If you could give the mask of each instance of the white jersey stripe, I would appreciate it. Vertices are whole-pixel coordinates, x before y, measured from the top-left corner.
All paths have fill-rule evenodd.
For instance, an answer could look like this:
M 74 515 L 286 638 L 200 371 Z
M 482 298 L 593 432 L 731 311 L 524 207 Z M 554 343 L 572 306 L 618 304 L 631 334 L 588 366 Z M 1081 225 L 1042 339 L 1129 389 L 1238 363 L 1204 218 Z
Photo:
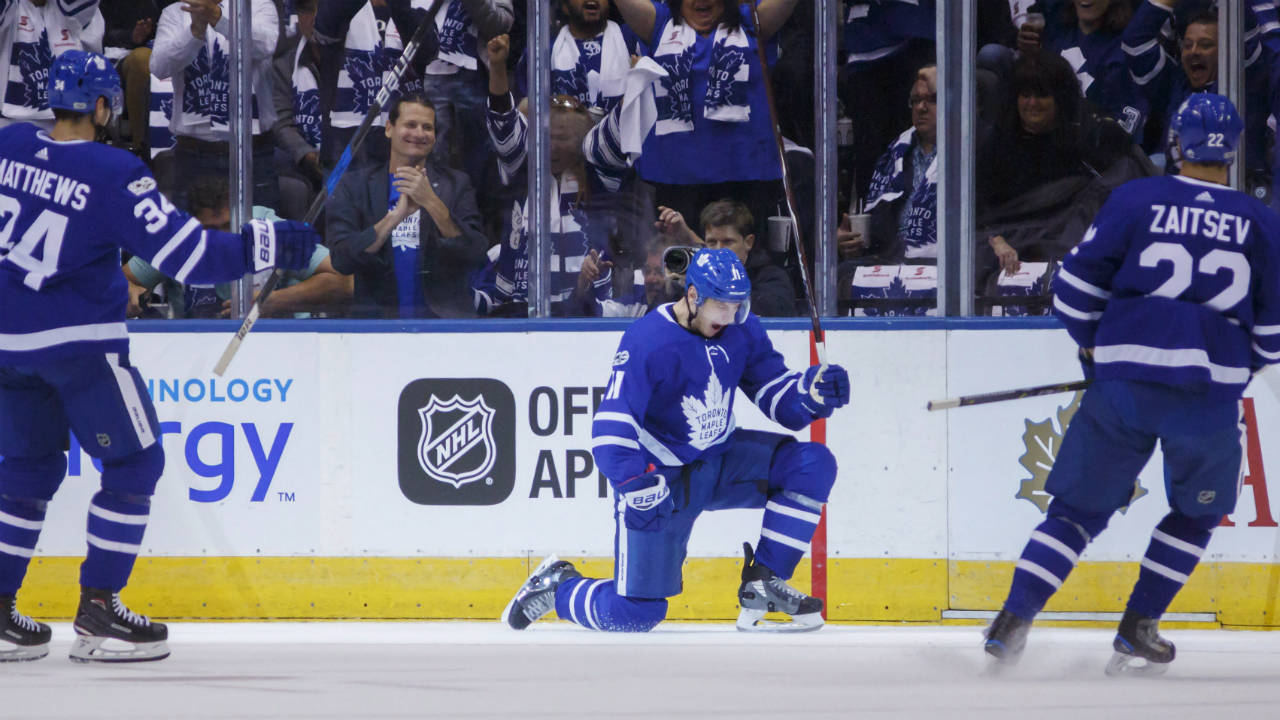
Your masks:
M 127 369 L 119 365 L 119 354 L 107 353 L 106 359 L 115 377 L 126 412 L 130 420 L 141 448 L 146 449 L 156 442 L 144 404 L 133 376 Z
M 1181 584 L 1185 584 L 1188 580 L 1190 576 L 1178 572 L 1161 564 L 1144 557 L 1140 564 L 1142 567 Z
M 1024 559 L 1019 559 L 1014 568 L 1023 570 L 1033 575 L 1049 584 L 1056 590 L 1060 588 L 1063 581 L 1041 566 L 1031 561 Z
M 190 234 L 201 227 L 199 221 L 194 218 L 190 218 L 153 257 L 150 264 L 154 267 L 162 270 L 161 265 L 186 239 Z
M 1067 316 L 1077 320 L 1090 321 L 1099 319 L 1102 315 L 1102 312 L 1085 312 L 1068 305 L 1059 297 L 1055 296 L 1053 302 L 1053 307 Z
M 637 450 L 641 447 L 638 442 L 631 439 L 615 436 L 598 436 L 593 439 L 593 448 L 598 448 L 606 446 L 619 446 Z
M 93 515 L 108 521 L 121 524 L 146 526 L 148 522 L 149 515 L 135 515 L 120 513 L 106 509 L 91 503 L 89 507 L 89 514 Z
M 762 538 L 768 539 L 804 552 L 809 550 L 810 544 L 772 530 L 767 528 L 762 528 L 761 533 Z
M 1077 563 L 1079 558 L 1077 553 L 1059 540 L 1044 532 L 1037 530 L 1032 533 L 1031 540 L 1038 542 L 1055 551 L 1070 561 L 1073 566 Z
M 86 342 L 127 339 L 127 329 L 124 322 L 115 322 L 61 327 L 31 333 L 13 334 L 0 334 L 0 351 L 21 352 L 40 350 L 71 342 Z
M 1153 531 L 1153 538 L 1170 547 L 1199 558 L 1201 557 L 1205 549 L 1170 535 L 1157 529 Z
M 87 536 L 88 544 L 101 549 L 109 551 L 131 554 L 139 554 L 142 548 L 140 544 L 134 544 L 112 541 L 104 539 L 90 533 Z
M 34 553 L 34 549 L 21 547 L 2 542 L 0 542 L 0 553 L 2 553 L 24 558 L 31 558 Z
M 1068 284 L 1085 293 L 1104 300 L 1110 299 L 1111 293 L 1088 282 L 1076 276 L 1068 271 L 1064 268 L 1060 268 L 1057 275 Z
M 1248 382 L 1251 374 L 1249 368 L 1225 366 L 1211 362 L 1205 350 L 1196 348 L 1166 349 L 1134 344 L 1097 346 L 1094 353 L 1095 361 L 1099 364 L 1127 362 L 1162 367 L 1200 367 L 1209 371 L 1211 379 L 1215 382 L 1229 384 L 1243 384 Z
M 202 259 L 205 253 L 207 246 L 207 231 L 202 230 L 197 245 L 181 268 L 175 276 L 177 282 L 186 283 L 189 276 Z
M 22 518 L 0 511 L 0 523 L 26 530 L 40 531 L 43 525 L 43 521 L 35 521 Z
M 807 522 L 816 525 L 821 521 L 821 514 L 815 513 L 783 505 L 771 500 L 765 505 L 765 512 L 773 512 Z
M 605 579 L 599 579 L 591 583 L 584 599 L 584 615 L 589 627 L 598 630 L 602 629 L 596 613 L 594 612 L 593 599 L 596 592 L 606 581 Z
M 612 422 L 618 422 L 627 424 L 638 431 L 640 426 L 635 419 L 631 415 L 620 412 L 615 412 L 605 411 L 603 412 L 597 412 L 594 416 L 593 421 Z

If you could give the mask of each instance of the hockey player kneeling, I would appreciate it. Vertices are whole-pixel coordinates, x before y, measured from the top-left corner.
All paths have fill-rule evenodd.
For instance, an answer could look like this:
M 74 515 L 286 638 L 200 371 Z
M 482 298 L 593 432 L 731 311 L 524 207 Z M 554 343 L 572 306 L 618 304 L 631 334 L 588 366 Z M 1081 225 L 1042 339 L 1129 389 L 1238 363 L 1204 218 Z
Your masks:
M 122 246 L 181 283 L 213 284 L 274 267 L 297 270 L 308 262 L 319 237 L 304 223 L 254 221 L 237 234 L 207 230 L 161 195 L 148 169 L 131 153 L 93 142 L 96 133 L 122 105 L 120 77 L 103 56 L 76 50 L 59 54 L 50 71 L 47 97 L 57 122 L 48 134 L 25 122 L 0 129 L 0 457 L 0 661 L 34 660 L 49 654 L 50 627 L 18 613 L 15 599 L 35 550 L 49 503 L 66 474 L 68 431 L 73 431 L 89 454 L 102 463 L 101 488 L 92 498 L 87 521 L 87 555 L 80 572 L 80 595 L 71 660 L 111 662 L 157 660 L 168 656 L 166 627 L 129 610 L 118 597 L 131 574 L 148 521 L 151 497 L 165 465 L 159 422 L 139 371 L 130 363 L 125 317 L 129 288 L 119 266 Z
M 763 527 L 754 552 L 748 543 L 739 592 L 741 630 L 805 631 L 822 627 L 822 602 L 786 584 L 808 547 L 836 476 L 836 462 L 827 447 L 781 434 L 735 428 L 733 410 L 735 390 L 740 388 L 768 417 L 791 430 L 800 430 L 849 402 L 850 388 L 847 372 L 837 365 L 790 372 L 749 307 L 751 286 L 744 268 L 731 249 L 701 250 L 694 256 L 686 275 L 685 298 L 657 308 L 628 328 L 615 355 L 606 393 L 593 419 L 593 454 L 615 491 L 615 570 L 613 579 L 583 578 L 570 563 L 549 556 L 508 604 L 502 619 L 514 629 L 522 629 L 554 609 L 559 617 L 591 629 L 610 631 L 649 631 L 665 618 L 669 598 L 682 592 L 682 568 L 692 527 L 701 511 L 764 507 Z M 764 619 L 767 611 L 790 614 L 792 622 L 776 623 Z
M 1240 398 L 1253 373 L 1280 358 L 1280 223 L 1271 210 L 1247 195 L 1225 187 L 1243 124 L 1231 102 L 1218 94 L 1194 94 L 1178 110 L 1171 125 L 1182 155 L 1181 175 L 1135 180 L 1114 191 L 1080 244 L 1064 262 L 1053 283 L 1055 312 L 1079 346 L 1086 373 L 1096 378 L 1069 426 L 1045 488 L 1054 498 L 1017 562 L 1008 599 L 987 633 L 985 652 L 1005 664 L 1018 660 L 1033 619 L 1068 576 L 1089 542 L 1104 530 L 1115 511 L 1129 503 L 1137 476 L 1160 441 L 1170 512 L 1156 525 L 1113 644 L 1114 652 L 1107 674 L 1159 674 L 1175 659 L 1175 645 L 1158 634 L 1158 621 L 1196 567 L 1214 530 L 1235 506 L 1242 469 Z

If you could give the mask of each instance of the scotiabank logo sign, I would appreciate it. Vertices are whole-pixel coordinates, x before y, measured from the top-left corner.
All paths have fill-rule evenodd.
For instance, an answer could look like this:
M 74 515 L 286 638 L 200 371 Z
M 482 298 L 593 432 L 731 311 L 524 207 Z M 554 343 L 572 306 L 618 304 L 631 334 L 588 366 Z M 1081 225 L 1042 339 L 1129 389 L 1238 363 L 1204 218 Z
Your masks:
M 419 379 L 408 384 L 401 393 L 398 406 L 398 473 L 401 491 L 412 502 L 428 505 L 491 505 L 501 503 L 512 493 L 515 477 L 515 406 L 513 392 L 503 383 L 495 379 L 477 378 L 473 379 Z

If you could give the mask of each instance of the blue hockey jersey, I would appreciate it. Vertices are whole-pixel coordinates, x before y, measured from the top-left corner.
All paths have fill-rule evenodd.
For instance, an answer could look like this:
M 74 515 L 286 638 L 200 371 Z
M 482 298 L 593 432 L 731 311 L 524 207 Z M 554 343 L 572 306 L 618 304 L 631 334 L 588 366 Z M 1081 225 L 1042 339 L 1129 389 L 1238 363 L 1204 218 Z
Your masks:
M 1254 371 L 1280 360 L 1280 218 L 1254 198 L 1222 186 L 1179 175 L 1133 180 L 1114 191 L 1080 244 L 1065 260 L 1053 282 L 1054 310 L 1079 346 L 1095 348 L 1096 378 L 1142 380 L 1239 397 Z
M 707 338 L 679 326 L 669 304 L 662 305 L 630 326 L 619 344 L 604 398 L 592 419 L 593 454 L 599 468 L 615 483 L 646 472 L 650 464 L 668 467 L 685 465 L 705 455 L 721 453 L 735 426 L 733 411 L 735 389 L 740 388 L 770 418 L 791 430 L 801 430 L 816 418 L 802 404 L 796 387 L 802 373 L 789 371 L 755 315 L 750 315 L 744 324 L 727 326 L 716 338 Z
M 139 256 L 164 273 L 184 283 L 211 284 L 244 276 L 248 267 L 245 244 L 239 235 L 206 230 L 193 218 L 172 206 L 161 193 L 145 164 L 129 152 L 88 141 L 59 142 L 25 122 L 0 129 L 0 365 L 27 365 L 89 353 L 128 352 L 125 318 L 128 298 L 127 282 L 121 270 L 121 247 Z

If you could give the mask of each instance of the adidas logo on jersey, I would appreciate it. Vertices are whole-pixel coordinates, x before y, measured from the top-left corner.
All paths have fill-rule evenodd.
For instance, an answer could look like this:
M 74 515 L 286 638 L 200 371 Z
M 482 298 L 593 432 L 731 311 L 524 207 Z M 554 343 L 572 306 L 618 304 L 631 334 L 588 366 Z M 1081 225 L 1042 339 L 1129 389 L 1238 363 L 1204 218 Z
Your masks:
M 48 152 L 47 148 L 41 148 L 35 155 L 35 159 L 43 160 L 47 161 L 49 159 Z
M 1200 194 L 1196 196 L 1195 200 L 1199 202 L 1204 202 L 1211 203 L 1215 202 L 1211 192 L 1205 191 Z

